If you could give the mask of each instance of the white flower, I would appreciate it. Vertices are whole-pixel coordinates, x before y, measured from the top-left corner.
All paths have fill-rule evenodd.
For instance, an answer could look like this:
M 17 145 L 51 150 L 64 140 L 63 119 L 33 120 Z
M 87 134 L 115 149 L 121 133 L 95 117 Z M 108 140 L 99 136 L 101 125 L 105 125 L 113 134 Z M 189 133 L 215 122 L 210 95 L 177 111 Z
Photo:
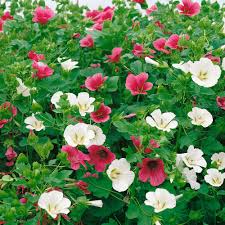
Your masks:
M 125 158 L 118 159 L 116 159 L 113 161 L 112 162 L 106 172 L 107 172 L 108 177 L 112 180 L 112 185 L 113 189 L 119 192 L 121 192 L 126 191 L 133 182 L 134 180 L 135 175 L 133 171 L 130 170 L 130 164 Z
M 157 213 L 158 213 L 165 210 L 166 209 L 170 209 L 175 207 L 176 205 L 176 199 L 175 195 L 169 193 L 166 189 L 158 188 L 154 191 L 156 192 L 147 192 L 146 195 L 146 199 L 148 200 L 145 200 L 144 204 L 147 205 L 154 207 L 154 212 Z
M 225 56 L 222 61 L 222 69 L 225 70 Z
M 151 113 L 151 118 L 150 116 L 146 117 L 146 121 L 150 126 L 158 128 L 160 130 L 166 131 L 168 132 L 172 129 L 176 128 L 178 126 L 178 122 L 174 120 L 172 119 L 174 119 L 176 115 L 175 114 L 171 112 L 161 113 L 161 110 L 159 109 L 157 109 Z
M 68 145 L 73 146 L 71 147 L 75 147 L 78 145 L 83 145 L 88 146 L 90 142 L 90 140 L 94 138 L 95 136 L 94 132 L 91 130 L 90 130 L 88 125 L 83 123 L 79 123 L 75 125 L 68 125 L 65 130 L 64 133 L 64 137 Z
M 182 70 L 185 74 L 189 73 L 190 71 L 190 66 L 194 63 L 190 61 L 189 61 L 185 63 L 183 61 L 178 64 L 172 64 L 172 65 L 174 68 Z
M 94 111 L 94 105 L 91 104 L 95 101 L 95 98 L 91 97 L 88 96 L 90 95 L 86 92 L 82 92 L 78 94 L 76 101 L 76 105 L 78 106 L 80 115 L 85 117 L 86 113 L 90 113 Z
M 225 173 L 222 173 L 217 170 L 218 169 L 211 168 L 213 169 L 208 169 L 207 171 L 207 175 L 204 176 L 205 181 L 211 185 L 215 187 L 219 187 L 223 184 L 225 177 Z
M 26 86 L 25 85 L 20 78 L 16 78 L 19 84 L 20 85 L 16 88 L 17 90 L 17 94 L 21 94 L 22 96 L 26 97 L 30 96 L 30 91 L 31 89 Z
M 93 206 L 97 207 L 102 208 L 103 204 L 102 200 L 91 200 L 93 201 L 88 201 L 87 204 Z
M 212 162 L 212 163 L 216 163 L 216 164 L 218 168 L 218 170 L 222 170 L 225 169 L 225 153 L 223 152 L 219 152 L 221 153 L 214 153 L 211 158 Z
M 145 57 L 145 62 L 149 64 L 152 64 L 156 66 L 159 66 L 159 63 L 154 60 L 153 60 L 150 58 L 149 57 Z
M 73 61 L 70 59 L 67 60 L 61 63 L 61 65 L 63 69 L 63 70 L 68 71 L 70 71 L 74 69 L 74 68 L 78 68 L 80 66 L 77 66 L 78 62 L 77 61 Z
M 186 181 L 187 182 L 189 183 L 192 189 L 197 190 L 200 188 L 200 183 L 197 182 L 197 176 L 195 171 L 193 170 L 195 169 L 190 169 L 186 167 L 183 170 L 182 174 Z
M 27 124 L 26 128 L 32 130 L 40 131 L 45 129 L 45 127 L 43 123 L 43 121 L 41 121 L 37 120 L 35 116 L 34 115 L 33 113 L 32 116 L 28 117 L 24 120 L 24 123 Z
M 201 126 L 203 126 L 205 128 L 211 125 L 213 121 L 213 118 L 210 112 L 205 109 L 197 108 L 199 107 L 196 107 L 192 108 L 192 111 L 188 113 L 188 117 L 192 119 L 191 123 L 194 125 Z
M 93 131 L 94 135 L 94 136 L 90 141 L 87 147 L 91 146 L 92 145 L 99 145 L 97 146 L 103 145 L 106 139 L 106 137 L 103 133 L 102 129 L 95 125 L 88 125 L 88 129 L 92 131 Z
M 38 206 L 43 209 L 45 209 L 50 216 L 55 219 L 56 218 L 58 214 L 67 214 L 71 211 L 67 208 L 69 208 L 71 204 L 71 202 L 68 198 L 64 198 L 63 195 L 63 193 L 59 191 L 53 190 L 54 191 L 46 192 L 42 193 L 38 201 Z
M 59 91 L 55 93 L 51 98 L 51 103 L 54 104 L 55 108 L 60 108 L 60 106 L 58 104 L 62 95 L 63 95 L 65 94 L 61 91 Z M 70 106 L 72 106 L 76 105 L 76 95 L 75 95 L 72 93 L 65 93 L 66 96 L 67 94 L 67 99 L 69 102 Z
M 221 70 L 219 66 L 218 65 L 214 65 L 210 59 L 206 58 L 201 58 L 200 61 L 195 61 L 190 67 L 190 72 L 192 75 L 191 77 L 194 82 L 199 85 L 205 87 L 211 87 L 217 84 L 218 80 L 219 79 L 221 74 Z
M 204 169 L 207 165 L 207 164 L 205 160 L 202 156 L 203 155 L 203 151 L 200 149 L 196 148 L 195 149 L 193 145 L 190 145 L 186 153 L 181 154 L 182 159 L 184 163 L 185 163 L 187 167 L 192 168 L 193 168 L 196 173 L 201 173 L 202 169 L 202 166 Z

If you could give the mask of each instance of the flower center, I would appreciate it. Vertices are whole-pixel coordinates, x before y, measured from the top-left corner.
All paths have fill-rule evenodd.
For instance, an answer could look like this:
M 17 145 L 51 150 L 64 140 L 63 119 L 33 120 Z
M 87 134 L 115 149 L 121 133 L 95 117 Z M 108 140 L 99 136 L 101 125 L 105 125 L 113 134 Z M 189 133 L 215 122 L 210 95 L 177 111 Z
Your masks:
M 100 150 L 98 154 L 99 154 L 100 158 L 106 158 L 108 154 L 106 154 L 108 153 L 103 150 Z
M 113 179 L 117 179 L 121 173 L 117 168 L 114 168 L 111 172 L 110 177 Z
M 84 141 L 84 139 L 85 139 L 83 135 L 78 135 L 80 134 L 75 133 L 72 138 L 72 139 L 74 142 L 82 145 Z
M 156 204 L 156 208 L 160 210 L 164 208 L 165 208 L 166 204 L 165 202 L 161 202 L 158 200 Z
M 215 184 L 220 184 L 221 182 L 220 178 L 218 177 L 214 177 L 216 178 L 212 178 L 212 182 Z
M 158 167 L 158 162 L 155 160 L 151 160 L 153 161 L 149 161 L 147 164 L 147 167 L 150 169 L 154 169 Z
M 198 76 L 199 79 L 203 81 L 207 79 L 207 72 L 201 71 L 200 72 Z

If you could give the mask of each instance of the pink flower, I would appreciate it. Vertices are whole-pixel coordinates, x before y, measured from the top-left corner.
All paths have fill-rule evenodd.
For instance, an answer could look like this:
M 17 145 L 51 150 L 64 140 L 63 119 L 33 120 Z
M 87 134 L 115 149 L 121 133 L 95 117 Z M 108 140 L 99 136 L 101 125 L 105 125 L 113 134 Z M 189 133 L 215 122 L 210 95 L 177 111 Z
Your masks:
M 126 87 L 129 91 L 130 90 L 132 95 L 145 94 L 143 95 L 147 94 L 146 90 L 147 91 L 152 89 L 153 85 L 151 82 L 146 82 L 148 78 L 148 74 L 146 73 L 139 73 L 141 74 L 134 76 L 136 75 L 130 74 L 128 75 L 126 79 Z
M 200 4 L 197 2 L 193 2 L 190 0 L 182 0 L 182 3 L 184 4 L 179 4 L 176 6 L 179 11 L 180 11 L 179 13 L 190 17 L 194 16 L 200 13 Z
M 122 117 L 125 119 L 127 119 L 132 118 L 136 116 L 136 113 L 131 113 Z
M 15 117 L 17 114 L 17 108 L 14 106 L 9 102 L 7 102 L 3 103 L 0 107 L 0 112 L 3 112 L 3 118 L 0 119 L 0 128 L 4 127 L 4 125 L 11 121 L 13 117 Z
M 85 182 L 81 180 L 80 180 L 76 182 L 75 181 L 75 186 L 80 189 L 80 190 L 84 192 L 84 194 L 88 194 L 87 195 L 92 193 L 88 190 L 88 184 Z
M 32 60 L 37 62 L 41 60 L 44 60 L 45 58 L 46 57 L 42 54 L 38 54 L 34 51 L 29 51 L 28 56 L 28 58 Z
M 108 60 L 106 61 L 109 62 L 115 63 L 119 62 L 121 56 L 122 50 L 122 48 L 118 47 L 117 47 L 112 50 L 112 54 L 111 55 L 107 55 Z
M 166 29 L 165 28 L 165 27 L 160 21 L 156 21 L 155 24 L 155 25 L 161 29 L 162 30 Z
M 67 153 L 67 160 L 70 161 L 71 167 L 73 170 L 77 170 L 81 167 L 79 166 L 82 165 L 86 168 L 86 166 L 85 161 L 89 161 L 90 160 L 89 156 L 83 153 L 77 149 L 68 145 L 64 145 L 66 146 L 62 146 L 62 151 Z
M 99 23 L 95 23 L 92 27 L 93 30 L 97 30 L 102 31 L 103 28 L 103 24 Z
M 55 16 L 54 11 L 47 6 L 44 8 L 43 8 L 39 6 L 39 7 L 36 8 L 34 12 L 34 16 L 32 20 L 34 22 L 42 24 L 45 24 L 51 19 Z
M 104 146 L 101 146 L 93 145 L 88 148 L 90 160 L 90 164 L 95 166 L 96 171 L 101 172 L 103 172 L 105 169 L 106 165 L 110 164 L 115 158 L 115 154 L 110 151 L 109 149 Z
M 152 138 L 149 142 L 149 146 L 146 148 L 144 152 L 147 154 L 152 152 L 153 150 L 152 149 L 156 148 L 160 148 L 160 145 L 153 139 Z
M 145 3 L 145 0 L 132 0 L 133 2 L 141 4 Z
M 14 165 L 14 161 L 13 160 L 8 162 L 7 162 L 4 164 L 8 167 L 10 167 Z
M 109 7 L 106 7 L 103 11 L 99 13 L 100 14 L 96 16 L 97 22 L 99 23 L 103 23 L 103 22 L 108 20 L 111 21 L 113 17 L 114 13 L 114 6 L 113 8 Z
M 1 19 L 0 20 L 0 32 L 4 31 L 3 30 L 4 21 Z
M 90 10 L 92 11 L 87 11 L 85 16 L 87 17 L 85 18 L 88 18 L 95 22 L 96 20 L 97 22 L 97 17 L 101 12 L 97 10 Z
M 107 106 L 103 105 L 105 104 L 103 103 L 102 102 L 98 110 L 94 112 L 91 113 L 90 116 L 93 121 L 97 123 L 103 123 L 109 120 L 110 118 L 111 108 Z
M 149 181 L 152 186 L 157 186 L 161 184 L 165 181 L 167 175 L 166 174 L 164 170 L 164 164 L 162 160 L 160 159 L 156 159 L 144 158 L 141 165 L 140 164 L 139 178 L 142 182 L 146 182 Z
M 172 34 L 166 42 L 165 45 L 166 46 L 172 49 L 178 49 L 179 45 L 178 47 L 178 43 L 180 39 L 179 35 L 175 34 L 173 34 L 173 36 Z
M 19 200 L 21 204 L 26 204 L 27 202 L 27 198 L 22 198 Z
M 108 77 L 102 77 L 104 76 L 100 73 L 96 73 L 98 74 L 94 74 L 93 76 L 88 77 L 85 81 L 85 87 L 90 90 L 93 91 L 95 91 L 102 87 L 102 86 Z
M 219 107 L 224 110 L 225 110 L 225 97 L 219 97 L 219 95 L 216 99 L 218 107 Z
M 49 66 L 41 62 L 38 62 L 34 61 L 32 65 L 33 68 L 37 70 L 38 71 L 34 74 L 33 75 L 34 77 L 38 77 L 38 79 L 42 79 L 52 75 L 54 71 L 54 70 L 49 67 L 47 67 Z
M 92 48 L 94 45 L 94 41 L 91 35 L 86 35 L 86 37 L 84 37 L 84 38 L 80 40 L 80 46 L 83 47 Z
M 150 7 L 151 8 L 146 9 L 146 14 L 149 15 L 153 12 L 158 10 L 157 4 L 156 6 L 155 4 Z
M 167 54 L 171 54 L 169 53 L 171 52 L 165 49 L 166 43 L 166 39 L 164 38 L 160 38 L 156 40 L 153 42 L 153 44 L 154 48 L 159 51 L 163 52 Z
M 143 146 L 142 147 L 142 142 L 140 137 L 131 136 L 130 139 L 131 139 L 134 146 L 137 150 L 141 150 Z
M 93 68 L 99 68 L 101 65 L 98 63 L 94 64 L 89 65 Z
M 91 177 L 98 178 L 98 174 L 96 173 L 93 174 L 89 172 L 87 172 L 82 176 L 85 178 Z
M 81 34 L 80 36 L 80 33 L 74 33 L 72 36 L 72 38 L 80 38 Z
M 5 12 L 3 16 L 0 18 L 4 21 L 8 20 L 12 20 L 15 18 L 9 13 L 11 12 L 6 11 L 8 12 Z
M 139 44 L 135 44 L 133 49 L 132 52 L 135 56 L 140 57 L 142 56 L 144 49 L 143 45 Z
M 10 161 L 17 157 L 17 154 L 12 147 L 9 147 L 6 152 L 5 155 L 8 161 Z
M 211 52 L 209 52 L 203 56 L 209 59 L 213 62 L 220 64 L 220 57 L 213 56 Z

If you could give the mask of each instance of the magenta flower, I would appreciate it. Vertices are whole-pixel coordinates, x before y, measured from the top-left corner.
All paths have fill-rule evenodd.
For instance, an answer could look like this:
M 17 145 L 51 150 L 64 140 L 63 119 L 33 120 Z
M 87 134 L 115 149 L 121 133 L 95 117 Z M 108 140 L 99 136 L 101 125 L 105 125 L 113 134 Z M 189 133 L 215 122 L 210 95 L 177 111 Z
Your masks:
M 38 62 L 34 61 L 32 65 L 32 67 L 36 70 L 38 71 L 34 74 L 33 75 L 34 77 L 38 77 L 38 79 L 42 79 L 52 75 L 54 71 L 54 70 L 49 67 L 47 67 L 49 66 L 41 62 Z
M 151 90 L 153 86 L 154 85 L 150 82 L 146 82 L 148 78 L 148 74 L 146 73 L 139 73 L 141 74 L 134 76 L 136 75 L 130 74 L 128 75 L 126 79 L 126 88 L 131 91 L 131 94 L 134 95 L 142 94 L 146 95 L 148 93 L 145 91 Z
M 156 6 L 155 4 L 150 7 L 151 8 L 146 9 L 146 14 L 149 15 L 153 12 L 158 10 L 157 4 Z
M 225 110 L 225 97 L 219 97 L 219 95 L 216 99 L 218 107 L 219 107 L 224 110 Z
M 32 60 L 37 62 L 45 59 L 45 56 L 42 54 L 38 54 L 34 51 L 29 51 L 28 56 L 28 58 Z
M 94 41 L 91 35 L 86 35 L 86 37 L 84 37 L 84 38 L 80 40 L 80 46 L 83 47 L 92 48 L 94 45 Z
M 164 164 L 162 160 L 160 159 L 156 159 L 144 158 L 141 165 L 140 164 L 139 179 L 143 182 L 147 182 L 149 181 L 152 186 L 157 186 L 163 183 L 165 180 L 167 176 L 164 170 Z
M 115 154 L 110 151 L 109 149 L 104 146 L 101 146 L 93 145 L 88 148 L 90 160 L 90 164 L 95 166 L 96 171 L 101 172 L 103 172 L 105 169 L 106 165 L 110 164 L 115 158 Z
M 139 137 L 131 136 L 130 138 L 134 146 L 137 150 L 141 150 L 143 146 L 142 147 L 142 142 L 141 137 Z
M 115 63 L 119 62 L 121 56 L 122 50 L 122 48 L 118 47 L 117 47 L 112 50 L 112 54 L 111 55 L 107 55 L 108 60 L 106 61 L 109 62 Z
M 102 77 L 104 76 L 100 73 L 96 73 L 98 74 L 94 74 L 93 76 L 88 77 L 85 81 L 85 87 L 90 90 L 93 91 L 95 91 L 102 87 L 102 86 L 108 77 Z
M 140 57 L 143 55 L 144 48 L 143 45 L 139 44 L 135 44 L 133 49 L 132 52 L 135 56 Z
M 85 161 L 89 161 L 90 159 L 91 158 L 87 155 L 78 150 L 77 148 L 69 146 L 70 145 L 64 145 L 66 146 L 62 146 L 62 151 L 67 153 L 67 160 L 70 161 L 71 167 L 74 170 L 78 170 L 80 167 L 80 165 L 84 166 L 86 169 L 86 166 Z
M 200 13 L 200 4 L 197 2 L 193 2 L 190 0 L 182 0 L 182 3 L 184 4 L 179 4 L 176 6 L 179 11 L 179 13 L 190 17 L 194 16 Z
M 44 24 L 48 23 L 48 21 L 52 19 L 55 15 L 54 11 L 47 6 L 44 8 L 40 7 L 40 6 L 35 9 L 34 14 L 32 21 L 37 23 Z
M 17 108 L 14 106 L 9 102 L 6 102 L 1 105 L 0 106 L 0 112 L 3 111 L 4 115 L 5 118 L 1 118 L 0 121 L 0 128 L 4 127 L 4 125 L 11 121 L 13 117 L 15 117 L 17 114 Z
M 105 103 L 101 103 L 101 104 L 98 110 L 94 112 L 91 113 L 90 116 L 93 121 L 97 123 L 103 123 L 109 120 L 110 119 L 111 109 L 111 108 L 105 105 L 103 104 Z
M 178 43 L 180 39 L 179 35 L 175 34 L 172 34 L 166 42 L 165 45 L 166 46 L 172 49 L 178 49 L 179 48 Z
M 11 12 L 6 11 L 3 15 L 2 17 L 1 15 L 1 19 L 4 21 L 8 20 L 12 20 L 15 18 L 9 13 Z
M 133 2 L 141 4 L 145 3 L 145 0 L 132 0 Z
M 166 43 L 167 42 L 165 38 L 160 38 L 156 40 L 153 42 L 153 44 L 154 48 L 159 51 L 164 52 L 166 54 L 170 54 L 170 51 L 165 49 Z
M 5 155 L 8 161 L 10 161 L 17 157 L 17 154 L 12 147 L 9 147 L 5 153 Z

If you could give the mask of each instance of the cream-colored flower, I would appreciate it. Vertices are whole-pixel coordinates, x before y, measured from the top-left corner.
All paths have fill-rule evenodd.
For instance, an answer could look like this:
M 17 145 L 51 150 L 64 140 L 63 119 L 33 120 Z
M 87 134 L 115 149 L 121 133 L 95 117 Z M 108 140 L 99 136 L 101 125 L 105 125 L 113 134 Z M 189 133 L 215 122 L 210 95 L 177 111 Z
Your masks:
M 118 159 L 113 160 L 106 172 L 108 176 L 111 180 L 113 189 L 119 192 L 121 192 L 126 191 L 133 182 L 134 180 L 135 175 L 133 171 L 130 170 L 130 164 L 125 158 Z
M 81 116 L 85 116 L 87 114 L 85 113 L 90 113 L 94 111 L 94 105 L 91 104 L 95 101 L 95 98 L 91 97 L 88 96 L 90 95 L 86 92 L 82 92 L 78 94 L 76 101 L 76 105 L 78 106 L 79 110 Z
M 16 78 L 19 84 L 20 85 L 16 88 L 17 90 L 17 94 L 21 94 L 22 96 L 26 97 L 30 96 L 30 93 L 31 89 L 29 87 L 25 86 L 25 85 L 21 79 L 20 78 Z
M 176 120 L 172 120 L 174 119 L 176 115 L 175 114 L 171 112 L 161 113 L 161 110 L 159 109 L 157 109 L 151 113 L 151 118 L 150 116 L 146 117 L 146 121 L 150 126 L 155 127 L 160 130 L 161 130 L 165 131 L 170 132 L 170 130 L 176 128 L 178 126 L 178 122 Z
M 182 159 L 186 166 L 190 168 L 193 168 L 196 173 L 201 173 L 202 171 L 202 166 L 204 169 L 207 165 L 206 160 L 202 157 L 203 155 L 203 151 L 200 149 L 196 148 L 195 149 L 193 145 L 190 145 L 186 153 L 181 154 Z
M 194 63 L 190 61 L 189 61 L 185 63 L 183 61 L 178 64 L 172 64 L 172 65 L 174 68 L 182 70 L 185 74 L 189 73 L 190 71 L 190 66 Z
M 97 146 L 103 145 L 106 139 L 106 137 L 103 133 L 102 129 L 95 125 L 88 125 L 89 130 L 93 131 L 94 135 L 95 136 L 91 139 L 90 140 L 90 141 L 87 147 L 93 145 L 99 145 Z
M 175 207 L 176 207 L 176 198 L 174 194 L 169 193 L 166 189 L 158 188 L 154 191 L 156 192 L 147 192 L 146 195 L 146 199 L 144 203 L 146 205 L 152 206 L 154 208 L 154 212 L 157 213 L 158 213 L 165 210 L 166 209 L 171 209 Z
M 216 163 L 218 170 L 222 170 L 225 169 L 225 152 L 222 152 L 218 153 L 214 153 L 211 158 L 212 162 L 212 163 Z
M 207 175 L 204 176 L 205 181 L 211 185 L 215 187 L 219 187 L 223 184 L 225 177 L 225 173 L 223 173 L 219 172 L 219 170 L 212 168 L 213 169 L 208 169 L 207 171 Z
M 89 146 L 91 139 L 93 139 L 95 137 L 95 133 L 91 130 L 89 129 L 89 125 L 83 123 L 79 123 L 75 125 L 68 125 L 65 130 L 64 133 L 64 137 L 68 145 L 75 147 L 79 145 Z
M 43 209 L 47 211 L 47 212 L 51 217 L 55 219 L 56 218 L 58 214 L 67 214 L 70 212 L 69 208 L 71 205 L 71 201 L 67 198 L 63 197 L 63 193 L 59 191 L 54 190 L 49 192 L 44 192 L 40 197 L 38 201 L 38 206 Z
M 76 105 L 77 100 L 76 99 L 76 95 L 72 93 L 65 93 L 65 94 L 61 91 L 57 91 L 59 92 L 54 93 L 52 97 L 51 98 L 51 102 L 55 107 L 56 108 L 60 108 L 60 106 L 58 104 L 62 95 L 66 95 L 67 97 L 68 103 L 69 101 L 70 106 L 72 106 Z
M 192 108 L 192 111 L 188 113 L 188 117 L 192 119 L 191 123 L 194 125 L 201 126 L 203 126 L 205 128 L 211 125 L 213 121 L 213 118 L 210 112 L 205 109 L 197 108 L 199 107 L 196 107 Z
M 27 124 L 26 128 L 30 130 L 33 130 L 40 131 L 45 129 L 45 127 L 43 123 L 43 121 L 41 121 L 37 120 L 34 114 L 31 115 L 33 116 L 27 117 L 24 121 L 24 123 Z
M 68 71 L 70 71 L 74 69 L 75 68 L 79 68 L 79 66 L 77 66 L 78 62 L 77 61 L 73 61 L 70 59 L 67 60 L 63 62 L 61 62 L 61 67 L 62 65 L 63 70 Z
M 207 87 L 212 87 L 217 84 L 218 80 L 219 79 L 221 74 L 221 70 L 219 66 L 218 65 L 214 65 L 210 59 L 206 58 L 202 58 L 198 61 L 193 62 L 190 67 L 190 72 L 192 75 L 191 77 L 194 82 L 200 86 Z

